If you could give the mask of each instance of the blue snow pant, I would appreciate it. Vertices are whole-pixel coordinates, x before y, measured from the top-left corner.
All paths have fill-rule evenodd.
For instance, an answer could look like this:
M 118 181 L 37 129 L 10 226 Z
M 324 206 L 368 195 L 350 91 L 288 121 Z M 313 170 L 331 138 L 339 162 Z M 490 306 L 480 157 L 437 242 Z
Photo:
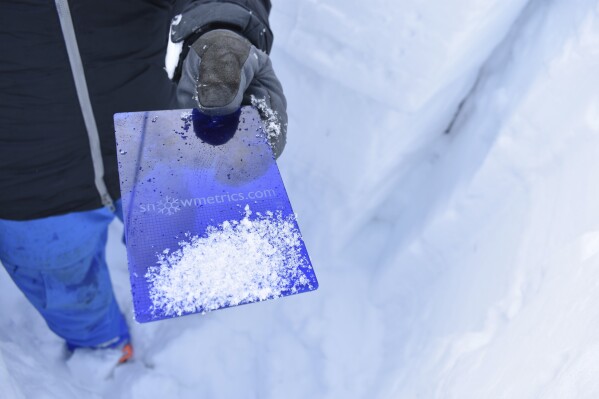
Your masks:
M 128 328 L 115 299 L 105 259 L 108 226 L 116 214 L 122 220 L 122 202 L 117 200 L 115 214 L 104 208 L 26 221 L 0 220 L 0 260 L 15 283 L 44 318 L 50 329 L 65 340 L 69 348 L 112 346 L 129 338 Z

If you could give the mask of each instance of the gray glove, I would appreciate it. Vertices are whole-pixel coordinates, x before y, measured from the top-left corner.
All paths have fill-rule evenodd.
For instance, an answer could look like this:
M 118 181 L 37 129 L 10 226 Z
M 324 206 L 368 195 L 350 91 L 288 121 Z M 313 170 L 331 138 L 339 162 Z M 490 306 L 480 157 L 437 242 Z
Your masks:
M 235 112 L 243 105 L 252 105 L 257 108 L 264 122 L 268 141 L 276 158 L 281 154 L 286 142 L 287 119 L 286 102 L 281 85 L 273 70 L 269 56 L 254 46 L 245 38 L 229 30 L 219 29 L 207 32 L 192 44 L 189 52 L 183 63 L 181 75 L 177 90 L 178 105 L 184 108 L 198 108 L 204 113 L 210 115 L 227 115 Z

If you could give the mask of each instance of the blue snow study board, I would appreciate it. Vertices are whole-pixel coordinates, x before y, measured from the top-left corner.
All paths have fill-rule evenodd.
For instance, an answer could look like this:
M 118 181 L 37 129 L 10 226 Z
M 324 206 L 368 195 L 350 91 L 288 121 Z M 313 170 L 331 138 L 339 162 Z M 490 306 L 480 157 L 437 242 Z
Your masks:
M 125 237 L 135 315 L 137 322 L 145 322 L 214 310 L 200 307 L 174 313 L 157 306 L 151 295 L 152 286 L 147 276 L 162 254 L 180 247 L 181 241 L 192 236 L 205 237 L 210 229 L 227 221 L 241 221 L 251 208 L 250 219 L 267 214 L 277 214 L 292 221 L 299 236 L 298 256 L 303 260 L 297 274 L 303 278 L 293 281 L 275 297 L 284 296 L 315 290 L 318 284 L 276 163 L 272 155 L 258 112 L 252 107 L 242 107 L 236 114 L 224 117 L 208 117 L 195 109 L 140 112 L 115 114 L 115 123 L 119 174 L 124 216 Z M 217 306 L 222 308 L 264 300 L 270 297 Z

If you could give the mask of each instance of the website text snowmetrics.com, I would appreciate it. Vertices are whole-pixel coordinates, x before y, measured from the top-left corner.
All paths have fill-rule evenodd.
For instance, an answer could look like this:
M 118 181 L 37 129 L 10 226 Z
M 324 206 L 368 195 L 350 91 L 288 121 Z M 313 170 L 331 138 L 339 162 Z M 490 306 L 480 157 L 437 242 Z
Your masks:
M 180 208 L 218 204 L 236 202 L 248 200 L 253 200 L 271 198 L 276 197 L 276 191 L 273 189 L 267 189 L 263 190 L 253 191 L 246 193 L 239 192 L 235 193 L 226 193 L 219 195 L 208 196 L 204 197 L 186 198 L 182 198 L 166 197 L 166 199 L 153 203 L 140 204 L 139 207 L 141 212 L 150 212 L 157 211 L 162 213 L 161 211 L 165 205 L 169 207 Z

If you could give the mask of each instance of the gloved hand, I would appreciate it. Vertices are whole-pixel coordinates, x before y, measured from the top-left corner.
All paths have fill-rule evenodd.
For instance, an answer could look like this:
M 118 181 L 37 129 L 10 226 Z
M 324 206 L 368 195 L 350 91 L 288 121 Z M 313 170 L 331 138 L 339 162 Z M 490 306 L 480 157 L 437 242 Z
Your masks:
M 254 105 L 258 110 L 265 125 L 268 141 L 276 158 L 280 155 L 285 145 L 287 124 L 286 102 L 281 85 L 274 72 L 269 56 L 251 44 L 247 39 L 232 31 L 224 29 L 215 29 L 204 34 L 192 44 L 188 54 L 183 62 L 181 74 L 177 90 L 177 97 L 180 106 L 186 108 L 198 108 L 204 113 L 210 115 L 227 115 L 235 112 L 243 105 Z

